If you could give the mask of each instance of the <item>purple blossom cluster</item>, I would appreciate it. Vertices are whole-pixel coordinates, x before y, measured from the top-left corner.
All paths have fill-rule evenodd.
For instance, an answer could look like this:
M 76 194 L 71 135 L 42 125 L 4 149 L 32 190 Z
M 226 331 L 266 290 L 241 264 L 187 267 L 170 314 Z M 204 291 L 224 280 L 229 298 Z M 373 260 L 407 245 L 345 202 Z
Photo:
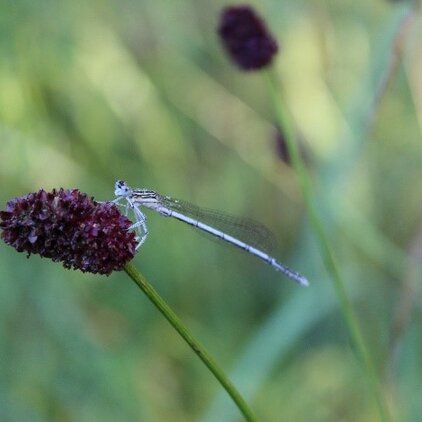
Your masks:
M 245 5 L 228 7 L 223 10 L 220 19 L 218 31 L 223 47 L 236 65 L 243 70 L 256 70 L 269 66 L 278 50 L 278 46 L 276 41 L 269 32 L 264 22 L 250 6 Z
M 113 271 L 122 269 L 123 265 L 134 257 L 136 244 L 134 232 L 128 231 L 131 221 L 121 214 L 116 206 L 110 203 L 99 203 L 76 189 L 62 189 L 47 192 L 42 189 L 35 193 L 30 193 L 7 202 L 6 210 L 0 212 L 0 218 L 1 238 L 19 252 L 27 252 L 28 256 L 36 254 L 62 262 L 65 268 L 71 268 L 93 273 L 109 274 Z

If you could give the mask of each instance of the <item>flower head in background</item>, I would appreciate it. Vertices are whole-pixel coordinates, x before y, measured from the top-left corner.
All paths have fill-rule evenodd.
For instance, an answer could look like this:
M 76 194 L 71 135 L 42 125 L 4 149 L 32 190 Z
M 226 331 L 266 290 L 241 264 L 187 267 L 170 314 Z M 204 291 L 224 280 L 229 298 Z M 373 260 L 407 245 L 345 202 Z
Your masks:
M 275 132 L 273 137 L 274 147 L 275 152 L 278 158 L 287 165 L 290 166 L 292 165 L 292 158 L 290 154 L 285 135 L 284 131 L 279 126 Z M 302 134 L 298 133 L 296 137 L 296 141 L 298 146 L 298 151 L 301 159 L 305 165 L 309 167 L 313 167 L 313 158 L 309 149 L 308 149 L 306 140 Z
M 241 70 L 256 70 L 269 66 L 278 50 L 278 46 L 276 41 L 269 32 L 264 22 L 256 13 L 252 7 L 245 5 L 227 7 L 223 10 L 220 19 L 218 30 L 219 35 L 224 48 L 233 61 Z
M 32 254 L 38 254 L 56 261 L 61 261 L 66 268 L 79 269 L 84 272 L 109 274 L 113 271 L 122 269 L 123 265 L 134 257 L 136 244 L 135 234 L 128 230 L 132 223 L 122 215 L 114 204 L 108 203 L 99 203 L 76 189 L 69 190 L 61 189 L 48 192 L 41 189 L 37 192 L 28 194 L 9 201 L 5 211 L 0 211 L 0 218 L 1 238 L 19 252 L 27 252 L 29 257 Z
M 282 130 L 278 129 L 277 130 L 274 137 L 275 143 L 275 147 L 276 153 L 279 159 L 288 165 L 291 165 L 291 159 L 289 151 L 287 145 L 284 132 Z

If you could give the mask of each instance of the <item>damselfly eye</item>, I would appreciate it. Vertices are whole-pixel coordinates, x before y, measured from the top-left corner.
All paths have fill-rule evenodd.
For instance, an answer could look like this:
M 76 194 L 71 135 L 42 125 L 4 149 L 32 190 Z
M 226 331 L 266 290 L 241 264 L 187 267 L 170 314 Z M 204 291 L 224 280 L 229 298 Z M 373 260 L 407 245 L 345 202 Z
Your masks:
M 125 194 L 129 192 L 129 189 L 126 183 L 127 182 L 125 182 L 121 180 L 117 180 L 115 184 L 115 193 L 118 194 Z

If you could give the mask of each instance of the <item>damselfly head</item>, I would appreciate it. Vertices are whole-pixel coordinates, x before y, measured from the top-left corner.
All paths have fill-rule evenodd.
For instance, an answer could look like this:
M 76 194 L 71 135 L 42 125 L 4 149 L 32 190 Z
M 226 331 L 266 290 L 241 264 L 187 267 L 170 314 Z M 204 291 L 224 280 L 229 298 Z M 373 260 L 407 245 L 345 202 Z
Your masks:
M 132 194 L 132 189 L 127 185 L 125 181 L 119 180 L 115 182 L 115 192 L 114 192 L 117 197 L 126 197 Z

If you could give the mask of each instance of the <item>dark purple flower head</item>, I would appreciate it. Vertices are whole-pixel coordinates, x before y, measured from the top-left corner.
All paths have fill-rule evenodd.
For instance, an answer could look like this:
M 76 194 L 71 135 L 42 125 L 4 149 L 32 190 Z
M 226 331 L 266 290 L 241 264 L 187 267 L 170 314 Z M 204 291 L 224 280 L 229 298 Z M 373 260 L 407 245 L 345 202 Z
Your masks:
M 268 31 L 264 22 L 256 13 L 252 7 L 245 5 L 226 7 L 222 12 L 219 25 L 218 32 L 224 47 L 228 54 L 240 69 L 245 70 L 256 70 L 268 66 L 271 62 L 278 49 L 277 42 Z
M 42 190 L 13 199 L 7 203 L 6 211 L 0 211 L 0 218 L 1 238 L 19 252 L 27 252 L 28 256 L 35 254 L 50 258 L 54 261 L 61 261 L 66 268 L 72 268 L 87 272 L 109 274 L 113 271 L 122 269 L 123 265 L 134 257 L 136 244 L 135 234 L 128 230 L 132 223 L 122 215 L 114 204 L 108 203 L 98 203 L 77 189 L 67 190 L 61 189 L 50 192 Z

